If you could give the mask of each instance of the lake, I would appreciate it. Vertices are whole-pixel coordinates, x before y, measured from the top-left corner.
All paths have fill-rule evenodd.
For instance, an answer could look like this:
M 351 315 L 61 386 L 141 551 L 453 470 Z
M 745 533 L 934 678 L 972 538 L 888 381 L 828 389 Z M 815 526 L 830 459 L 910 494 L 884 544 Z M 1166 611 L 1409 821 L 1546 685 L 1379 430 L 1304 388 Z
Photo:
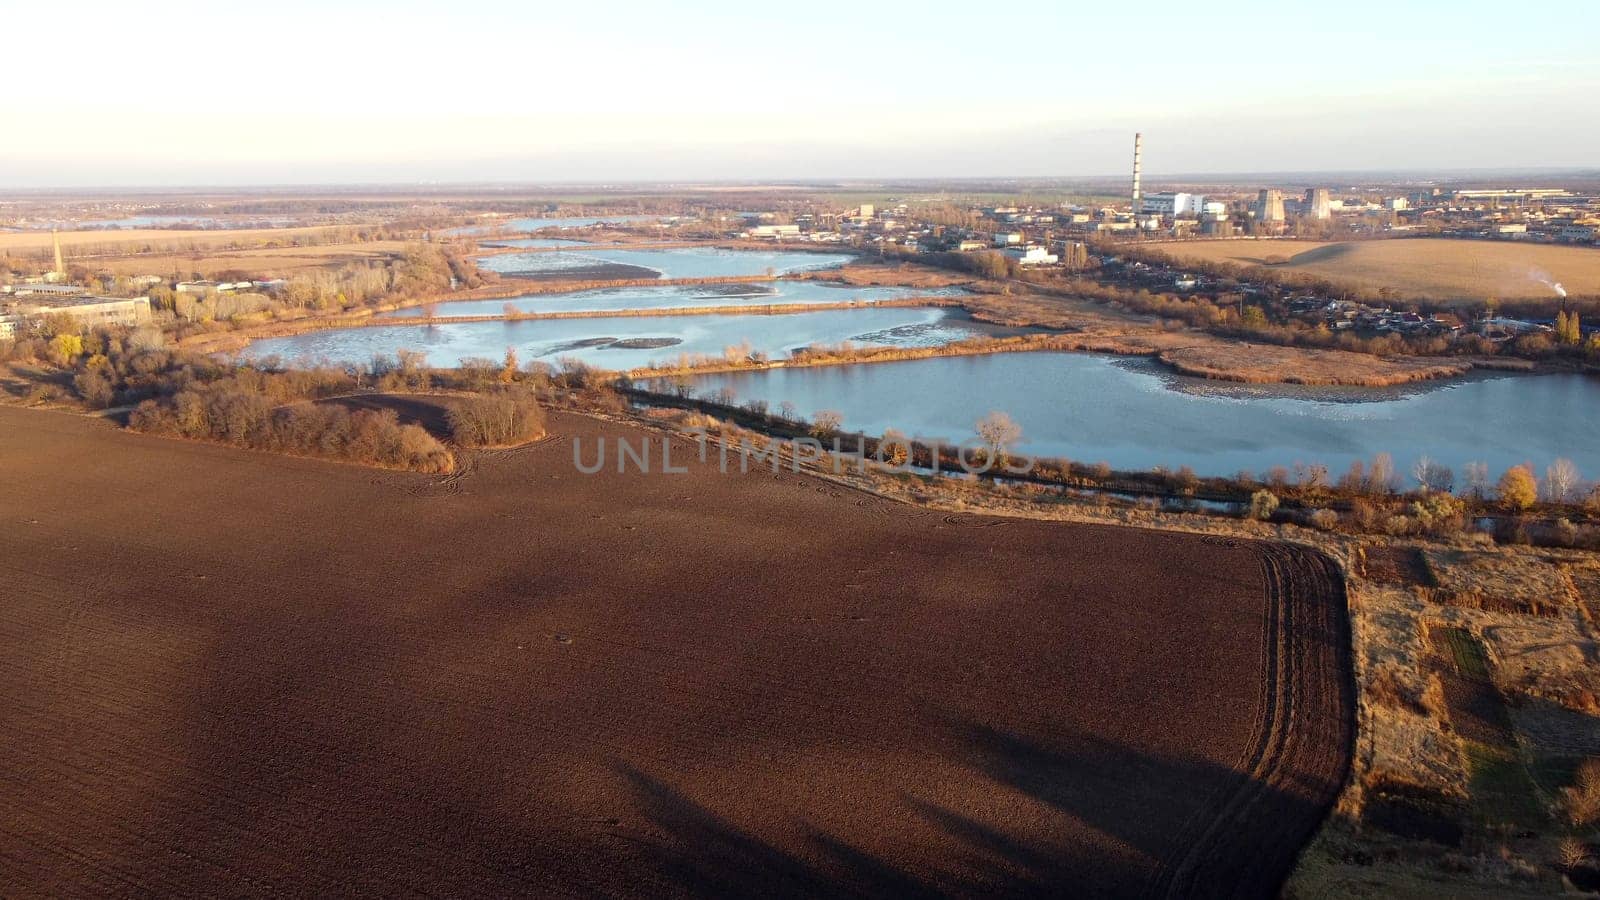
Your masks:
M 486 248 L 567 248 L 590 247 L 597 246 L 592 242 L 574 239 L 558 238 L 525 238 L 488 241 L 481 242 L 478 246 Z
M 443 233 L 451 235 L 464 235 L 479 234 L 502 230 L 513 231 L 535 231 L 550 228 L 582 228 L 605 224 L 625 224 L 660 221 L 661 216 L 645 215 L 618 215 L 595 217 L 556 217 L 552 218 L 528 217 L 504 220 L 490 224 L 452 228 Z
M 456 316 L 500 315 L 508 304 L 523 312 L 586 312 L 707 306 L 747 306 L 889 300 L 913 296 L 957 296 L 965 292 L 958 288 L 930 289 L 884 286 L 857 287 L 817 281 L 774 281 L 774 282 L 615 288 L 477 301 L 460 301 L 436 304 L 436 315 L 441 318 Z M 422 316 L 422 307 L 409 307 L 381 314 L 380 319 Z
M 606 247 L 594 250 L 499 255 L 482 257 L 477 260 L 480 268 L 501 273 L 523 272 L 542 273 L 588 268 L 608 263 L 652 270 L 664 278 L 701 278 L 750 276 L 768 274 L 781 274 L 837 268 L 854 259 L 850 254 L 791 251 L 728 250 L 706 247 L 648 250 L 633 250 Z
M 1023 428 L 1022 452 L 1089 462 L 1105 461 L 1120 469 L 1191 466 L 1202 475 L 1231 475 L 1245 468 L 1259 473 L 1278 465 L 1323 463 L 1337 478 L 1353 461 L 1389 451 L 1403 473 L 1423 454 L 1461 471 L 1466 462 L 1488 462 L 1495 477 L 1507 467 L 1530 461 L 1540 474 L 1555 457 L 1571 458 L 1588 477 L 1600 477 L 1600 380 L 1582 375 L 1488 375 L 1398 389 L 1369 390 L 1247 386 L 1174 376 L 1152 361 L 1070 353 L 1015 353 L 699 376 L 694 387 L 700 397 L 726 387 L 738 403 L 764 399 L 774 408 L 786 400 L 808 419 L 817 409 L 840 411 L 847 429 L 879 434 L 892 427 L 912 435 L 971 442 L 974 423 L 993 409 L 1009 413 Z
M 779 357 L 814 343 L 835 344 L 850 340 L 860 345 L 937 346 L 978 335 L 1007 335 L 1021 332 L 972 321 L 964 311 L 941 308 L 914 307 L 910 308 L 872 308 L 779 314 L 644 316 L 639 317 L 447 323 L 423 326 L 377 326 L 326 330 L 253 342 L 244 356 L 255 360 L 275 356 L 286 362 L 349 364 L 369 362 L 377 354 L 393 356 L 400 349 L 424 351 L 431 366 L 454 367 L 463 359 L 477 357 L 500 360 L 508 347 L 516 349 L 522 361 L 538 359 L 550 362 L 567 355 L 597 367 L 619 370 L 676 360 L 681 353 L 721 355 L 727 347 L 748 343 L 751 351 Z M 619 341 L 671 343 L 667 346 L 612 346 Z

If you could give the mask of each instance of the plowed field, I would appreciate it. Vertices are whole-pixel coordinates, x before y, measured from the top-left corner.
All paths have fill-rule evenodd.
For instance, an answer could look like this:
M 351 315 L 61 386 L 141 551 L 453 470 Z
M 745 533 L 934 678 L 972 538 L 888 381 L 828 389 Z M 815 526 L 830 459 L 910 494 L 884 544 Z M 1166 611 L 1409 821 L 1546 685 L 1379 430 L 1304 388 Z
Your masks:
M 880 501 L 803 475 L 722 474 L 692 461 L 687 474 L 578 474 L 571 443 L 641 436 L 629 427 L 553 415 L 551 439 L 521 450 L 470 456 L 452 477 L 406 475 L 139 436 L 68 414 L 0 409 L 0 895 L 452 896 L 507 895 L 1272 895 L 1339 790 L 1349 758 L 1352 702 L 1342 584 L 1326 560 L 1288 547 L 1128 529 L 951 515 Z

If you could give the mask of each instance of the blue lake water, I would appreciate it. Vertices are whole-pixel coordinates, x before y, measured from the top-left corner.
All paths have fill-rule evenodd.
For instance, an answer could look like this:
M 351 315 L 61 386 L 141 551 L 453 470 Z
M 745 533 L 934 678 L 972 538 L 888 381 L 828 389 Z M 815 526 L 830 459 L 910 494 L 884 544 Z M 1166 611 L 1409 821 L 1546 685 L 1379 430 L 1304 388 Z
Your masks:
M 729 347 L 748 344 L 749 350 L 779 358 L 811 344 L 836 344 L 847 341 L 862 345 L 937 346 L 981 334 L 1009 334 L 1017 332 L 974 322 L 958 309 L 916 307 L 912 308 L 873 308 L 778 314 L 645 316 L 616 318 L 446 323 L 426 326 L 375 326 L 322 331 L 257 341 L 248 346 L 244 356 L 254 359 L 276 357 L 284 363 L 365 363 L 378 354 L 392 356 L 400 349 L 424 351 L 431 366 L 452 368 L 468 357 L 502 359 L 508 347 L 516 350 L 523 361 L 540 359 L 551 362 L 568 355 L 596 367 L 618 370 L 674 361 L 682 354 L 722 354 Z M 604 345 L 618 341 L 673 341 L 672 345 L 633 348 Z
M 840 267 L 854 258 L 850 254 L 783 251 L 729 250 L 705 247 L 650 250 L 631 250 L 607 247 L 579 252 L 551 252 L 520 254 L 504 254 L 479 258 L 479 267 L 496 272 L 553 272 L 590 267 L 608 262 L 654 270 L 664 278 L 699 278 L 748 276 L 820 270 Z
M 840 411 L 846 428 L 876 434 L 893 427 L 912 435 L 971 442 L 976 421 L 994 409 L 1010 414 L 1024 429 L 1023 452 L 1136 469 L 1189 465 L 1202 475 L 1226 475 L 1300 463 L 1328 465 L 1335 478 L 1355 460 L 1390 452 L 1403 474 L 1423 454 L 1460 471 L 1466 462 L 1487 462 L 1494 473 L 1527 461 L 1540 473 L 1555 458 L 1573 459 L 1587 478 L 1600 478 L 1600 380 L 1583 375 L 1487 376 L 1387 390 L 1337 390 L 1244 386 L 1173 376 L 1150 361 L 1067 353 L 1024 353 L 699 376 L 694 382 L 701 397 L 726 387 L 740 403 L 763 399 L 774 407 L 787 400 L 808 418 L 816 409 Z
M 585 312 L 718 306 L 743 306 L 874 301 L 916 296 L 952 296 L 964 293 L 959 289 L 920 289 L 882 286 L 855 287 L 816 281 L 775 281 L 775 282 L 677 286 L 612 288 L 491 300 L 465 301 L 437 304 L 435 315 L 441 318 L 456 316 L 499 315 L 508 304 L 522 312 Z M 410 307 L 380 314 L 380 318 L 414 317 L 422 314 L 422 307 Z

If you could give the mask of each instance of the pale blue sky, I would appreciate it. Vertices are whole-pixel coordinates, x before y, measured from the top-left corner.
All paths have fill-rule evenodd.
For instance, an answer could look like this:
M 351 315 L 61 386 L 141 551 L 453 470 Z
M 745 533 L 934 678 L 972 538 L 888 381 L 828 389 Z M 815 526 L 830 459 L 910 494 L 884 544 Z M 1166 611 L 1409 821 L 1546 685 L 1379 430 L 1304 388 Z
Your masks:
M 1124 170 L 1132 131 L 1146 133 L 1148 171 L 1158 173 L 1600 165 L 1600 14 L 1594 2 L 1160 2 L 1065 5 L 598 2 L 544 9 L 531 3 L 281 2 L 238 8 L 226 3 L 79 1 L 67 8 L 35 2 L 7 10 L 7 138 L 0 142 L 0 186 L 446 180 L 666 180 L 1108 174 Z

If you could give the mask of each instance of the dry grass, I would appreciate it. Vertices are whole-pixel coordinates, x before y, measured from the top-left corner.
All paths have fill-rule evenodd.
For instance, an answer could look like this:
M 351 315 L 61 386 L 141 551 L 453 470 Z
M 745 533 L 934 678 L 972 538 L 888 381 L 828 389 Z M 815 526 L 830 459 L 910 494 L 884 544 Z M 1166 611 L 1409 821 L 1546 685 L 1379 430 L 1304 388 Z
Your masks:
M 1182 374 L 1220 380 L 1254 383 L 1282 383 L 1312 385 L 1354 385 L 1381 387 L 1462 375 L 1472 369 L 1471 362 L 1423 357 L 1382 357 L 1340 350 L 1299 348 L 1225 341 L 1210 341 L 1202 344 L 1162 351 L 1157 358 Z
M 92 267 L 121 275 L 168 274 L 176 272 L 188 276 L 195 273 L 207 278 L 226 271 L 242 271 L 253 275 L 286 277 L 306 271 L 350 263 L 380 260 L 404 252 L 407 243 L 400 241 L 376 241 L 363 243 L 345 243 L 305 247 L 279 247 L 225 252 L 214 254 L 208 252 L 143 254 L 94 261 Z
M 1529 276 L 1532 270 L 1541 270 L 1564 284 L 1573 295 L 1600 295 L 1600 251 L 1579 247 L 1520 243 L 1516 242 L 1417 238 L 1336 243 L 1290 240 L 1238 240 L 1181 242 L 1159 245 L 1160 251 L 1181 259 L 1231 262 L 1246 265 L 1264 265 L 1269 258 L 1284 257 L 1289 260 L 1276 271 L 1297 272 L 1374 287 L 1388 287 L 1409 295 L 1436 298 L 1554 298 L 1550 288 Z
M 1118 354 L 1153 355 L 1182 374 L 1232 382 L 1381 387 L 1461 375 L 1472 369 L 1471 361 L 1430 358 L 1381 357 L 1349 351 L 1256 344 L 1190 330 L 1170 330 L 1150 317 L 1118 310 L 1086 299 L 1027 294 L 1017 295 L 979 294 L 961 300 L 977 320 L 1016 327 L 1030 326 L 1071 330 L 1070 349 Z
M 1554 615 L 1575 605 L 1576 593 L 1571 579 L 1563 568 L 1537 556 L 1503 553 L 1431 549 L 1424 552 L 1423 556 L 1436 587 L 1432 599 L 1436 602 L 1479 609 L 1539 615 Z
M 905 263 L 891 264 L 850 264 L 837 269 L 801 273 L 800 277 L 812 280 L 840 281 L 853 286 L 905 286 L 921 288 L 934 288 L 972 284 L 973 277 L 920 265 Z
M 161 247 L 227 247 L 243 242 L 265 245 L 270 242 L 285 242 L 300 236 L 320 234 L 329 230 L 325 225 L 288 228 L 189 230 L 143 229 L 68 231 L 58 233 L 63 250 L 77 249 L 98 251 L 102 248 L 129 250 L 142 246 Z M 47 231 L 0 233 L 0 252 L 20 252 L 48 250 L 52 247 L 52 234 Z

